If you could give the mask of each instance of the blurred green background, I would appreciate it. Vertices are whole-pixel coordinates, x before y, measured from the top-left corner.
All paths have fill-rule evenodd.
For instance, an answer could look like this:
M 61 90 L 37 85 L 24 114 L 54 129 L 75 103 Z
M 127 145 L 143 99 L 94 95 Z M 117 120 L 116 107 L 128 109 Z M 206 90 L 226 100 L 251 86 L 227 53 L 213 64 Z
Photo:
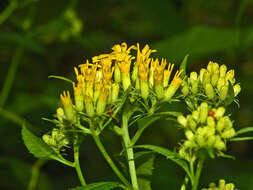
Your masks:
M 253 118 L 253 1 L 249 0 L 152 0 L 92 0 L 0 0 L 0 7 L 0 142 L 0 189 L 7 190 L 20 190 L 32 188 L 39 168 L 41 173 L 38 177 L 36 190 L 61 190 L 80 185 L 74 170 L 54 161 L 39 162 L 30 154 L 23 144 L 21 136 L 21 125 L 24 119 L 31 125 L 34 132 L 39 135 L 48 131 L 53 125 L 41 119 L 43 117 L 51 118 L 59 104 L 59 94 L 66 89 L 72 89 L 70 84 L 54 79 L 48 79 L 49 74 L 59 75 L 73 78 L 73 67 L 84 62 L 88 58 L 104 52 L 109 52 L 113 44 L 124 42 L 131 44 L 138 42 L 143 46 L 147 43 L 154 49 L 159 50 L 155 55 L 166 58 L 168 62 L 174 62 L 177 66 L 186 54 L 190 54 L 188 68 L 188 72 L 193 70 L 197 71 L 211 60 L 235 69 L 236 79 L 241 83 L 242 91 L 239 96 L 241 108 L 237 109 L 236 104 L 229 108 L 233 115 L 235 122 L 236 129 L 252 126 Z M 236 155 L 236 160 L 219 159 L 211 160 L 205 167 L 201 179 L 200 186 L 204 187 L 210 182 L 223 178 L 230 182 L 234 182 L 240 190 L 253 190 L 253 141 L 249 142 L 236 142 L 230 143 L 228 153 Z M 81 148 L 81 165 L 88 183 L 107 180 L 117 180 L 99 152 L 91 138 L 87 138 Z M 184 176 L 183 171 L 173 163 L 157 155 L 152 180 L 152 187 L 156 190 L 179 189 Z M 182 135 L 172 122 L 160 121 L 146 131 L 138 143 L 159 145 L 173 149 Z M 119 153 L 120 148 L 117 137 L 111 132 L 106 132 L 103 137 L 106 147 L 113 155 Z M 32 170 L 35 175 L 34 180 L 30 181 Z M 185 112 L 184 106 L 174 107 Z

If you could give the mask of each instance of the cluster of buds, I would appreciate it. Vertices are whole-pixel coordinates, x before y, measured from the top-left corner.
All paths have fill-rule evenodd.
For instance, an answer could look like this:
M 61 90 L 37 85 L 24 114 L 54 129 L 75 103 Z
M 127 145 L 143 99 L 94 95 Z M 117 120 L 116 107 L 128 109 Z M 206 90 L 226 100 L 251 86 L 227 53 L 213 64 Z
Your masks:
M 208 149 L 213 149 L 219 152 L 225 150 L 226 150 L 226 140 L 234 137 L 236 133 L 233 127 L 233 124 L 229 117 L 224 115 L 225 113 L 225 107 L 220 107 L 216 109 L 208 107 L 208 104 L 204 101 L 199 107 L 190 114 L 185 117 L 181 114 L 177 119 L 180 125 L 184 126 L 185 134 L 187 140 L 185 140 L 181 147 L 179 151 L 179 155 L 187 160 L 191 158 L 191 156 L 199 150 L 203 148 Z
M 42 136 L 43 141 L 51 147 L 57 152 L 59 152 L 62 148 L 67 146 L 69 143 L 69 141 L 67 137 L 60 129 L 54 128 L 51 132 L 51 134 L 46 134 Z
M 220 181 L 219 179 L 219 183 L 217 187 L 215 183 L 210 183 L 208 188 L 202 188 L 202 190 L 237 190 L 239 189 L 235 188 L 235 185 L 231 183 L 226 184 L 225 180 L 221 179 Z
M 64 119 L 72 122 L 76 122 L 76 113 L 81 112 L 85 113 L 87 116 L 92 117 L 96 115 L 101 115 L 106 113 L 106 107 L 118 101 L 119 99 L 120 90 L 125 91 L 130 89 L 136 92 L 141 98 L 146 99 L 155 93 L 155 97 L 159 100 L 166 101 L 170 101 L 183 81 L 180 77 L 182 71 L 177 71 L 172 81 L 170 83 L 170 78 L 174 65 L 172 64 L 168 64 L 164 58 L 160 61 L 149 57 L 151 53 L 155 52 L 155 50 L 151 50 L 147 44 L 141 51 L 139 45 L 127 47 L 127 43 L 121 43 L 113 46 L 111 54 L 103 54 L 93 57 L 91 64 L 89 61 L 74 68 L 76 76 L 76 82 L 73 83 L 74 97 L 74 103 L 73 103 L 69 92 L 64 92 L 59 96 L 63 105 L 63 109 L 57 110 L 57 116 L 60 121 Z M 132 50 L 137 51 L 136 59 L 131 53 Z
M 228 66 L 224 65 L 219 66 L 218 63 L 217 63 L 210 61 L 206 69 L 202 68 L 198 74 L 195 72 L 191 72 L 189 77 L 187 81 L 185 81 L 182 85 L 182 92 L 185 97 L 192 99 L 197 96 L 200 95 L 202 100 L 204 97 L 207 101 L 216 103 L 219 102 L 225 102 L 226 100 L 229 96 L 229 88 L 231 83 L 232 90 L 234 91 L 234 97 L 235 97 L 240 93 L 241 89 L 240 85 L 235 83 L 234 70 L 231 70 L 227 71 L 227 67 Z

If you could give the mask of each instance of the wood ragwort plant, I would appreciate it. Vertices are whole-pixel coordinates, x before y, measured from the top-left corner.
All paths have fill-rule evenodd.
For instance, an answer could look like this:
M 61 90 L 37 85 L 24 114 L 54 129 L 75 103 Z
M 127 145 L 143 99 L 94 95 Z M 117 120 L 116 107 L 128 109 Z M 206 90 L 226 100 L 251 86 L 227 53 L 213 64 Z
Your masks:
M 128 47 L 126 43 L 113 45 L 111 53 L 96 56 L 90 61 L 73 68 L 77 78 L 75 82 L 63 77 L 55 76 L 50 76 L 73 83 L 73 99 L 69 91 L 64 91 L 60 96 L 62 106 L 57 109 L 55 119 L 46 119 L 54 124 L 54 128 L 41 138 L 36 136 L 24 125 L 22 131 L 23 140 L 30 153 L 40 159 L 49 159 L 56 160 L 75 169 L 81 185 L 70 190 L 124 189 L 129 190 L 151 190 L 150 180 L 147 176 L 152 176 L 155 152 L 179 165 L 185 172 L 185 177 L 180 190 L 192 189 L 197 190 L 202 169 L 206 159 L 219 157 L 234 158 L 225 154 L 228 141 L 249 140 L 253 137 L 236 137 L 241 134 L 253 131 L 251 127 L 242 129 L 236 132 L 233 126 L 233 122 L 225 107 L 234 102 L 238 103 L 237 96 L 241 90 L 241 86 L 235 81 L 234 70 L 227 70 L 226 64 L 220 66 L 214 62 L 209 62 L 206 68 L 202 68 L 199 73 L 191 72 L 188 78 L 185 72 L 188 55 L 183 60 L 179 70 L 172 75 L 174 64 L 167 64 L 165 59 L 150 58 L 151 54 L 157 51 L 152 49 L 147 45 L 141 50 L 139 44 Z M 85 177 L 86 173 L 82 172 L 79 162 L 79 148 L 87 135 L 91 135 L 101 153 L 119 180 L 118 182 L 107 182 L 87 183 Z M 153 145 L 136 145 L 144 130 L 157 120 L 170 118 L 175 120 L 184 132 L 185 136 L 173 150 Z M 128 169 L 128 174 L 124 173 L 105 148 L 100 138 L 104 130 L 112 130 L 120 137 L 123 150 L 121 154 Z M 161 107 L 169 107 L 172 102 L 177 103 L 180 99 L 185 101 L 186 105 L 191 113 L 187 115 L 174 111 L 162 111 Z M 208 190 L 232 190 L 236 187 L 231 183 L 226 184 L 225 180 L 220 180 L 217 186 L 213 183 L 209 184 Z M 64 150 L 68 148 L 73 148 L 73 161 L 67 160 Z M 138 167 L 135 162 L 139 159 L 144 159 L 144 164 Z

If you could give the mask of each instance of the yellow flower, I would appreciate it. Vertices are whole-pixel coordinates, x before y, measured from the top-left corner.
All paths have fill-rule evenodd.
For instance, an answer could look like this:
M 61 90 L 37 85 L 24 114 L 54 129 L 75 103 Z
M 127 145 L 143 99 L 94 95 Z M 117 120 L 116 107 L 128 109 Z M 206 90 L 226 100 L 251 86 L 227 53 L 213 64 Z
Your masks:
M 81 73 L 84 77 L 84 79 L 87 85 L 87 87 L 92 87 L 96 76 L 96 73 L 98 65 L 96 64 L 90 64 L 88 60 L 87 59 L 86 64 L 83 64 L 79 65 L 81 72 Z
M 63 105 L 70 105 L 71 104 L 72 106 L 72 101 L 71 100 L 69 91 L 66 92 L 65 90 L 60 96 L 61 101 Z
M 164 74 L 164 70 L 167 64 L 166 60 L 164 59 L 163 58 L 160 65 L 158 60 L 156 66 L 155 64 L 154 73 L 154 81 L 157 83 L 162 83 L 163 81 Z
M 107 83 L 111 82 L 111 79 L 114 71 L 114 67 L 112 67 L 112 60 L 108 58 L 104 59 L 101 60 L 102 67 L 102 71 L 103 77 L 105 82 Z
M 168 67 L 168 69 L 164 70 L 164 79 L 163 84 L 164 82 L 163 86 L 166 87 L 167 87 L 169 82 L 170 76 L 172 72 L 174 65 L 175 64 L 169 64 Z
M 138 71 L 139 77 L 141 81 L 146 81 L 149 74 L 149 67 L 150 59 L 149 59 L 145 62 L 140 62 L 139 64 Z
M 64 112 L 67 120 L 72 121 L 74 120 L 75 116 L 73 109 L 72 102 L 69 91 L 65 92 L 65 90 L 60 96 L 60 98 L 64 108 Z

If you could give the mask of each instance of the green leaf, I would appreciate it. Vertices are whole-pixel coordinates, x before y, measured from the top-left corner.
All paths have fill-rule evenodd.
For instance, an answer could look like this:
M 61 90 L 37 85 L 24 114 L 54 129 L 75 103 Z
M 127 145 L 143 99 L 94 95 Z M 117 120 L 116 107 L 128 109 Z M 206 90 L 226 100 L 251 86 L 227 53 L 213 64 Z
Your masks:
M 63 80 L 71 83 L 72 85 L 73 83 L 73 81 L 67 78 L 61 76 L 51 75 L 47 77 L 49 78 L 53 78 Z
M 135 148 L 142 148 L 146 149 L 151 150 L 166 157 L 166 158 L 171 160 L 183 168 L 188 175 L 189 176 L 191 176 L 190 173 L 188 165 L 186 161 L 178 157 L 178 155 L 174 152 L 170 151 L 170 150 L 159 146 L 151 145 L 137 145 L 139 146 L 135 146 Z
M 110 190 L 112 189 L 120 186 L 120 183 L 116 182 L 96 182 L 98 183 L 94 183 L 84 186 L 77 187 L 69 189 L 70 190 Z
M 35 40 L 29 37 L 24 35 L 25 34 L 13 33 L 6 33 L 2 32 L 1 34 L 0 32 L 0 40 L 3 41 L 12 42 L 25 48 L 37 53 L 43 54 L 45 51 L 38 43 L 34 41 Z
M 246 127 L 248 128 L 243 128 L 238 131 L 237 131 L 236 135 L 237 133 L 237 135 L 246 133 L 251 132 L 253 132 L 253 127 Z
M 183 78 L 186 74 L 187 62 L 189 55 L 188 53 L 184 58 L 180 65 L 180 68 L 178 69 L 183 70 L 183 73 L 181 75 Z
M 229 141 L 242 141 L 253 140 L 253 137 L 237 137 L 229 139 Z
M 41 140 L 42 139 L 36 136 L 30 131 L 26 128 L 25 123 L 23 123 L 22 134 L 22 136 L 24 143 L 29 151 L 31 153 L 36 157 L 42 159 L 50 159 L 59 160 L 61 159 L 55 151 L 49 146 Z
M 144 151 L 139 153 L 142 153 L 140 157 L 140 154 L 136 161 L 137 170 L 136 171 L 138 179 L 139 188 L 145 190 L 151 190 L 151 185 L 150 187 L 151 181 L 151 177 L 153 172 L 154 166 L 155 155 L 153 151 Z

